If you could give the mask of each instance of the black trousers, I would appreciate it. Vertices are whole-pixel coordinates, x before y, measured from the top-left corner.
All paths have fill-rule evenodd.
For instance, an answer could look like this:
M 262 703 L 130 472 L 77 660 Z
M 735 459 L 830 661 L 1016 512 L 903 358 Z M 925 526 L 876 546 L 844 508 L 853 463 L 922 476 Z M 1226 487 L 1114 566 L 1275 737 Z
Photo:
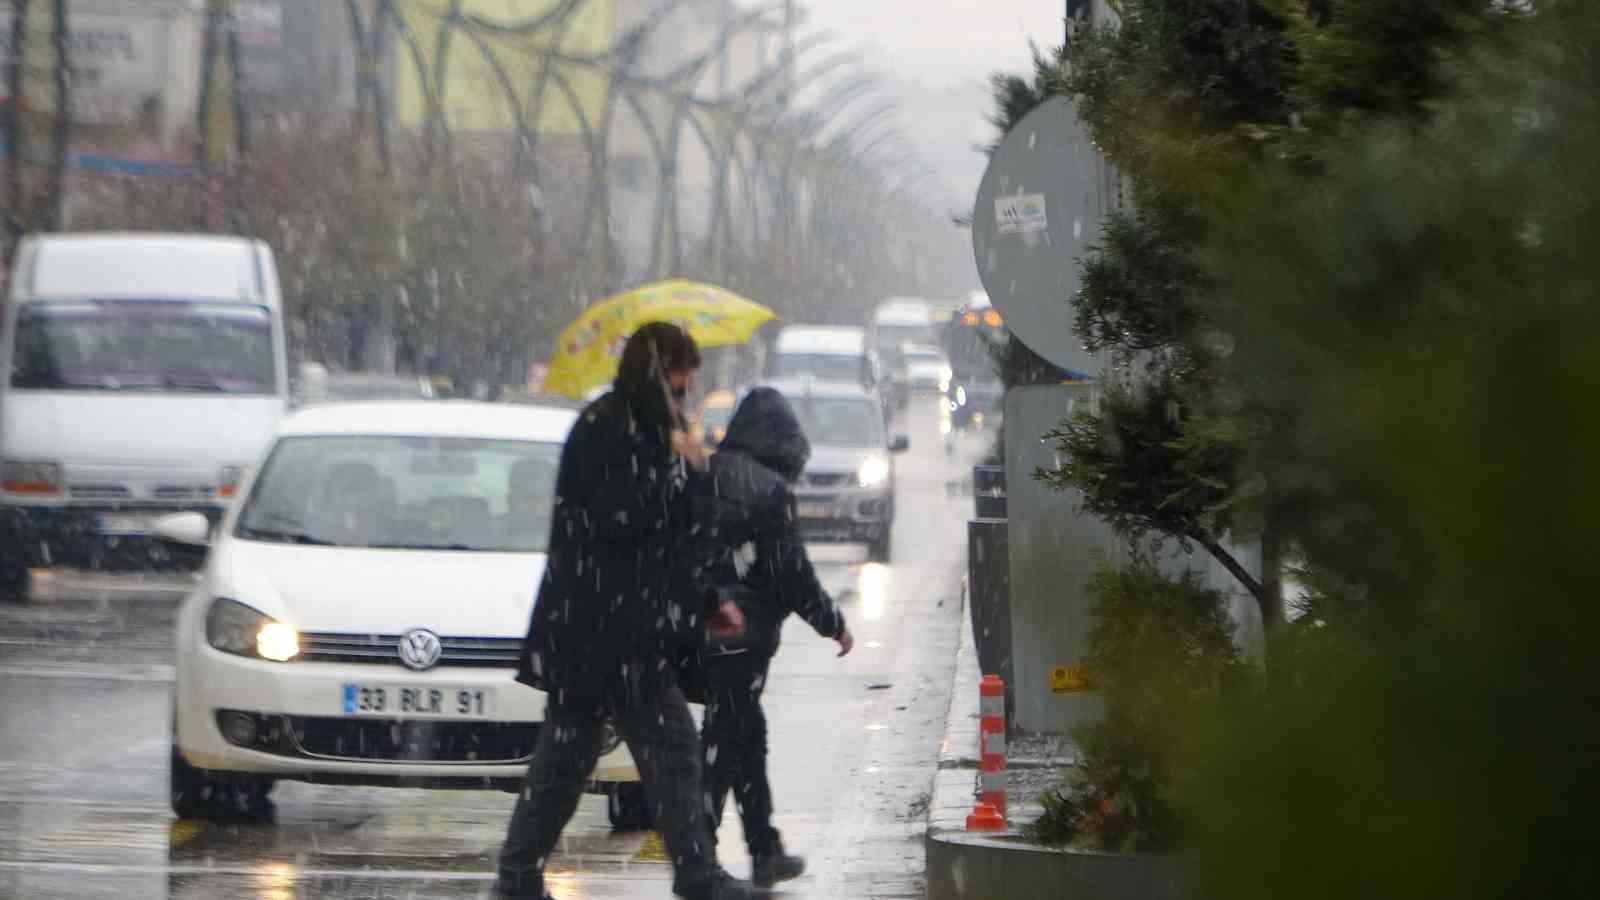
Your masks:
M 639 770 L 645 795 L 674 866 L 674 892 L 689 898 L 714 896 L 719 871 L 704 809 L 698 747 L 693 719 L 670 665 L 635 660 L 624 666 L 627 674 L 599 697 L 559 702 L 568 692 L 553 690 L 530 763 L 526 783 L 517 801 L 498 862 L 499 892 L 518 897 L 544 897 L 543 871 L 597 761 L 605 716 L 613 716 Z
M 760 702 L 772 656 L 754 650 L 706 658 L 704 667 L 707 681 L 707 700 L 702 735 L 706 764 L 708 805 L 713 817 L 713 835 L 720 824 L 727 794 L 732 790 L 751 857 L 782 853 L 781 834 L 772 826 L 773 802 L 767 771 L 768 744 L 766 719 Z

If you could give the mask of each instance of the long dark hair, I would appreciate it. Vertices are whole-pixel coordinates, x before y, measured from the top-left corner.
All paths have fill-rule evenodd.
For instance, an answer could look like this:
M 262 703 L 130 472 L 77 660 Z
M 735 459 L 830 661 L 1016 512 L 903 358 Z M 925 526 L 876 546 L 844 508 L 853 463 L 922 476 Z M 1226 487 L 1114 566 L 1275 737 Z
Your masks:
M 619 363 L 615 386 L 657 425 L 669 430 L 677 425 L 677 417 L 670 398 L 667 376 L 669 372 L 699 369 L 702 358 L 697 344 L 689 334 L 677 325 L 664 322 L 644 324 L 630 336 L 625 345 Z

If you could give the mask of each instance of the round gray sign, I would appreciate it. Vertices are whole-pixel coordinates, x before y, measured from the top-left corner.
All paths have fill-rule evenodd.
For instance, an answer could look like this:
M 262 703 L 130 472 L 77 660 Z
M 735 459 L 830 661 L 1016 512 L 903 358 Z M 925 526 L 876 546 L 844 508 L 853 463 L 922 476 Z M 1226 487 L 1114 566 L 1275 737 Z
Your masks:
M 994 152 L 979 188 L 973 218 L 973 243 L 978 272 L 991 301 L 1003 314 L 1009 331 L 1040 356 L 1080 377 L 1098 378 L 1104 365 L 1083 349 L 1082 340 L 1074 333 L 1071 300 L 1080 287 L 1079 257 L 1099 235 L 1103 214 L 1103 165 L 1068 100 L 1057 97 L 1039 106 L 1015 126 Z

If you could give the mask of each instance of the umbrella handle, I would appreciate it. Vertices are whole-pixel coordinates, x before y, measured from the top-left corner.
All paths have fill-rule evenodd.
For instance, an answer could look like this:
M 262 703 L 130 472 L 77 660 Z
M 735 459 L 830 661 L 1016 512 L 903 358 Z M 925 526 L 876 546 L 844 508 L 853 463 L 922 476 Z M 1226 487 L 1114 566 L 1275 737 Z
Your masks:
M 652 339 L 649 343 L 652 360 L 652 369 L 667 405 L 666 407 L 676 424 L 678 430 L 689 431 L 689 426 L 686 418 L 678 407 L 673 398 L 668 378 L 661 360 L 656 343 Z

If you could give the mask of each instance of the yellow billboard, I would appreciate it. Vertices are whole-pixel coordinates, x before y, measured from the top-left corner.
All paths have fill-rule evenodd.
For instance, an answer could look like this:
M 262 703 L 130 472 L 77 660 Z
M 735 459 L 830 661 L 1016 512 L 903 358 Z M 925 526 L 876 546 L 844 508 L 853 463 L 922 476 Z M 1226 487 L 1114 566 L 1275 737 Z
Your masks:
M 581 135 L 580 115 L 592 124 L 599 122 L 610 75 L 601 64 L 574 61 L 604 53 L 613 44 L 613 0 L 582 0 L 563 22 L 550 22 L 535 30 L 522 28 L 565 6 L 565 0 L 464 0 L 458 4 L 461 15 L 451 18 L 452 0 L 398 0 L 397 7 L 414 39 L 416 51 L 403 44 L 395 48 L 392 64 L 394 119 L 404 127 L 420 127 L 428 120 L 429 104 L 424 84 L 440 87 L 439 103 L 450 131 L 509 132 L 515 129 L 518 109 L 540 135 Z M 552 50 L 569 61 L 553 63 L 555 76 L 547 79 L 542 99 L 535 96 L 541 69 Z

